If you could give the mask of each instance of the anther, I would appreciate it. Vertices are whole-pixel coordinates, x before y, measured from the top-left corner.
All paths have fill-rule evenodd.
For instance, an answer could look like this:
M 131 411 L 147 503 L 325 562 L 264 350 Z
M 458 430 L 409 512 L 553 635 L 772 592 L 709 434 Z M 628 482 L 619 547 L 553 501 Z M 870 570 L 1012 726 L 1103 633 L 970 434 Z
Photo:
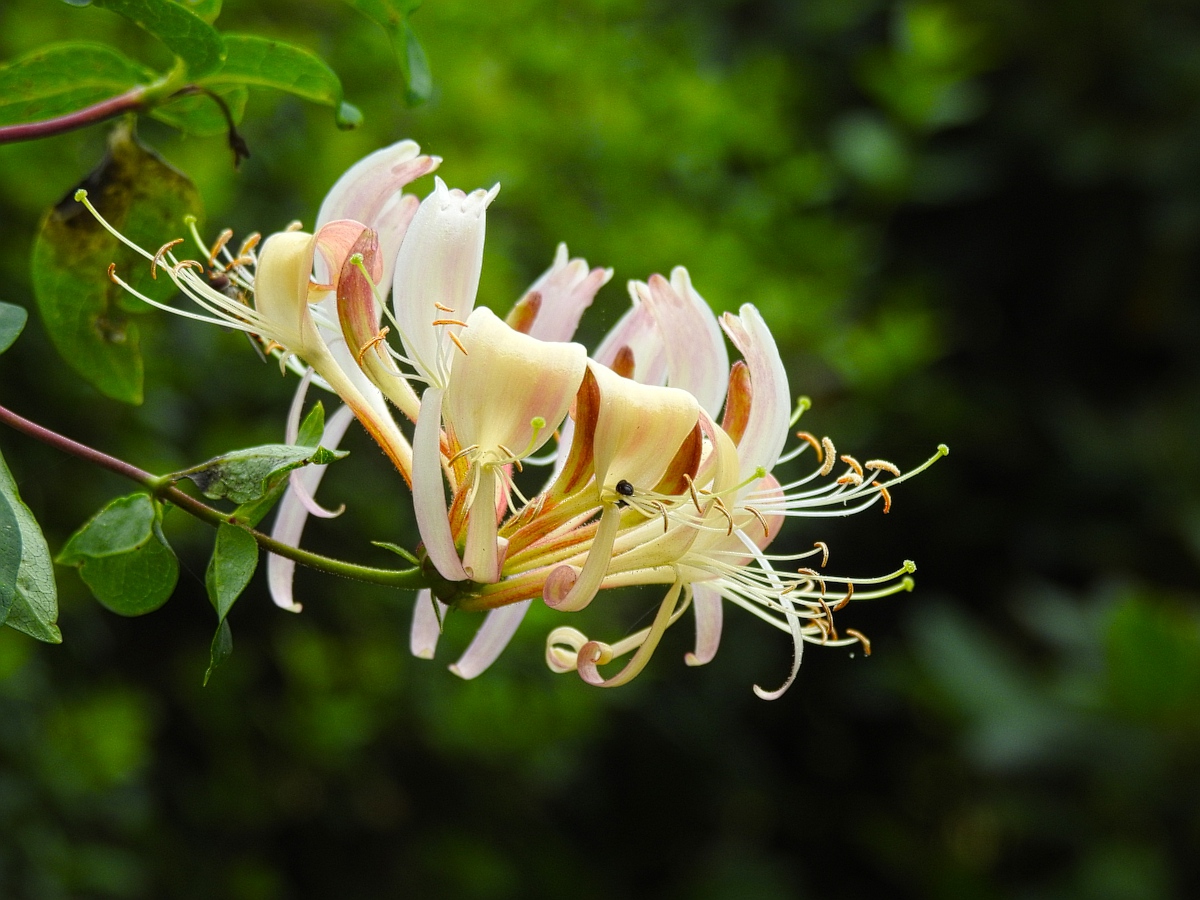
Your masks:
M 877 459 L 875 460 L 869 460 L 865 465 L 865 469 L 873 469 L 886 471 L 895 476 L 900 476 L 901 472 L 899 468 L 886 460 Z
M 664 534 L 668 533 L 669 529 L 669 519 L 667 510 L 664 504 L 660 501 L 655 500 L 650 503 L 657 508 L 662 516 L 664 527 Z
M 192 268 L 197 270 L 202 273 L 204 272 L 204 266 L 199 262 L 194 260 L 186 259 L 175 264 L 172 268 L 173 273 L 178 274 L 182 269 Z
M 820 476 L 827 476 L 832 470 L 836 461 L 836 451 L 832 441 L 828 436 L 821 438 L 821 443 L 824 450 L 824 463 L 820 471 Z
M 448 332 L 450 339 L 463 354 L 465 356 L 469 355 L 465 347 L 459 339 L 456 334 L 452 332 Z
M 851 484 L 857 487 L 861 485 L 863 481 L 862 475 L 854 471 L 850 471 L 836 480 L 836 484 Z
M 444 318 L 446 319 L 435 319 L 431 324 L 435 326 L 448 325 L 456 325 L 466 327 L 467 323 L 458 319 Z
M 157 268 L 165 254 L 169 252 L 174 247 L 184 242 L 183 237 L 166 243 L 154 254 L 150 264 L 151 277 L 156 280 L 157 276 Z
M 847 583 L 847 594 L 832 608 L 835 612 L 845 607 L 850 601 L 854 592 L 854 583 Z
M 358 352 L 356 356 L 356 360 L 360 367 L 363 365 L 363 361 L 366 354 L 371 349 L 376 347 L 385 340 L 391 328 L 386 326 L 381 329 L 377 335 L 365 344 Z
M 824 568 L 828 562 L 829 556 L 829 552 L 828 545 L 822 541 L 814 542 L 814 547 L 819 548 L 822 552 L 823 556 L 822 557 L 821 567 Z
M 233 236 L 233 230 L 226 228 L 218 236 L 215 242 L 210 249 L 207 261 L 209 267 L 214 267 L 217 256 L 227 243 Z
M 824 462 L 824 451 L 821 444 L 815 436 L 808 432 L 804 431 L 796 432 L 796 437 L 804 441 L 814 448 L 819 463 Z
M 873 484 L 878 490 L 884 501 L 883 513 L 886 514 L 890 512 L 892 502 L 888 489 L 877 481 L 873 482 Z
M 478 444 L 474 444 L 461 450 L 448 459 L 446 464 L 449 466 L 454 464 L 459 459 L 473 452 L 478 449 Z
M 299 220 L 292 220 L 284 229 L 285 232 L 295 232 L 303 229 L 303 223 Z
M 714 497 L 713 503 L 720 513 L 724 515 L 728 521 L 727 536 L 732 536 L 735 525 L 732 515 L 720 497 Z
M 498 447 L 507 455 L 509 459 L 517 468 L 518 472 L 523 472 L 523 466 L 520 460 L 515 453 L 504 444 L 498 444 Z
M 845 633 L 857 639 L 863 647 L 864 655 L 869 656 L 871 655 L 871 643 L 867 637 L 856 629 L 847 628 Z
M 689 490 L 690 495 L 698 514 L 703 515 L 704 512 L 700 505 L 697 493 L 692 478 L 688 473 L 684 473 L 684 478 Z
M 245 239 L 240 248 L 238 254 L 239 258 L 246 257 L 256 248 L 261 239 L 261 234 L 255 231 Z
M 770 530 L 767 522 L 763 515 L 755 508 L 750 506 L 745 506 L 744 509 L 756 517 L 763 529 L 765 538 L 770 538 Z
M 825 613 L 828 624 L 829 631 L 832 635 L 833 640 L 837 641 L 839 638 L 833 619 L 832 611 L 823 597 L 818 600 Z
M 444 312 L 454 312 L 455 310 L 451 307 L 445 306 L 439 302 L 435 302 L 434 305 L 437 310 Z
M 816 581 L 820 587 L 820 593 L 822 597 L 824 596 L 826 589 L 825 581 L 819 573 L 810 568 L 801 568 L 797 570 L 799 574 L 806 575 L 812 580 Z
M 861 483 L 861 480 L 864 474 L 863 468 L 854 457 L 845 454 L 840 456 L 841 461 L 851 467 L 859 477 L 860 481 L 857 483 Z

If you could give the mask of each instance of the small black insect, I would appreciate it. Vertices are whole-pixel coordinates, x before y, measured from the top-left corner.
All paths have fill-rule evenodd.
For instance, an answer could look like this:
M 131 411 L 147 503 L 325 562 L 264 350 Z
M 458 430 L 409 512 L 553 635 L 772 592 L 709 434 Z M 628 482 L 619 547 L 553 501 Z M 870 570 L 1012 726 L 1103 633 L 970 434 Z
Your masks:
M 618 481 L 615 487 L 616 492 L 624 497 L 631 497 L 634 493 L 634 486 L 628 481 L 623 479 Z M 621 508 L 627 507 L 627 503 L 623 500 L 618 500 L 616 505 Z

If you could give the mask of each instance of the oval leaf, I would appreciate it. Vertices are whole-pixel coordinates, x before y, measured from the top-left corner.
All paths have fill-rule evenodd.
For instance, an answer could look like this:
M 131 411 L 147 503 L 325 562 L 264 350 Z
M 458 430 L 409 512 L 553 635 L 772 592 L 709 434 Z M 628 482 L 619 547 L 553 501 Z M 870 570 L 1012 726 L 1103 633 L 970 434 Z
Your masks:
M 32 276 L 38 307 L 53 344 L 69 365 L 105 395 L 133 404 L 141 403 L 143 374 L 138 331 L 128 312 L 149 309 L 107 278 L 107 268 L 113 262 L 127 283 L 148 296 L 165 302 L 175 290 L 169 278 L 152 279 L 148 261 L 118 243 L 74 197 L 75 188 L 43 218 L 33 249 Z M 79 187 L 87 188 L 90 200 L 112 225 L 136 243 L 155 249 L 180 233 L 185 214 L 199 215 L 202 206 L 192 181 L 137 141 L 130 126 L 122 123 L 111 132 L 106 158 Z
M 227 621 L 222 619 L 213 639 L 210 649 L 210 663 L 203 680 L 203 686 L 207 686 L 211 677 L 217 668 L 232 655 L 233 645 L 231 629 Z
M 173 0 L 177 3 L 190 11 L 208 23 L 214 22 L 221 12 L 222 0 Z
M 260 86 L 285 91 L 314 102 L 336 107 L 342 100 L 343 93 L 340 79 L 326 63 L 306 49 L 291 44 L 250 35 L 224 35 L 227 57 L 221 69 L 203 80 L 204 85 L 239 84 Z
M 15 341 L 22 331 L 27 321 L 27 313 L 24 308 L 11 304 L 0 302 L 0 353 L 5 352 Z
M 79 565 L 86 559 L 95 559 L 128 553 L 141 547 L 151 540 L 156 513 L 153 501 L 146 493 L 140 493 L 113 500 L 72 535 L 55 560 L 61 565 Z
M 209 598 L 217 613 L 220 621 L 224 621 L 231 607 L 252 579 L 258 562 L 258 545 L 253 536 L 243 528 L 228 524 L 221 524 L 218 529 L 214 550 L 207 569 L 205 582 Z
M 93 5 L 112 11 L 128 19 L 159 40 L 186 64 L 189 76 L 200 77 L 209 74 L 219 68 L 224 58 L 224 48 L 220 34 L 200 16 L 172 0 L 93 0 Z
M 80 566 L 80 576 L 98 601 L 111 611 L 124 616 L 139 616 L 160 608 L 172 594 L 178 578 L 179 566 L 177 558 L 167 543 L 159 527 L 155 524 L 150 541 L 128 552 L 96 558 L 85 558 Z
M 324 448 L 280 444 L 255 447 L 231 452 L 174 475 L 175 480 L 187 478 L 193 481 L 205 496 L 214 499 L 227 498 L 238 504 L 252 503 L 270 493 L 278 480 L 291 470 L 310 464 L 326 465 L 347 455 L 347 451 L 331 451 Z
M 259 499 L 239 506 L 232 516 L 238 523 L 251 528 L 255 527 L 278 502 L 288 487 L 288 479 L 280 478 L 272 484 L 272 489 Z M 317 401 L 299 427 L 296 445 L 317 449 L 324 430 L 324 408 L 321 402 Z
M 79 42 L 49 45 L 0 67 L 0 125 L 39 121 L 68 113 L 117 95 L 139 84 L 148 84 L 155 79 L 154 73 L 109 46 L 94 43 Z
M 22 541 L 19 520 L 4 494 L 0 492 L 0 625 L 6 619 L 15 595 L 22 553 Z
M 15 588 L 4 624 L 37 639 L 51 643 L 61 643 L 62 637 L 56 623 L 58 613 L 56 588 L 49 550 L 36 519 L 20 498 L 16 483 L 0 454 L 0 494 L 17 520 L 21 541 L 21 556 Z

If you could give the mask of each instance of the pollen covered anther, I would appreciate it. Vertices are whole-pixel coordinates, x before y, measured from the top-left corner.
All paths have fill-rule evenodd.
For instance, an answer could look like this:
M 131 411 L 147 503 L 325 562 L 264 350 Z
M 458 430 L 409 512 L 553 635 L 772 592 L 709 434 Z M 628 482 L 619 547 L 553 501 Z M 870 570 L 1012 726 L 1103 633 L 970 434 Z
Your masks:
M 209 254 L 207 258 L 207 263 L 210 268 L 215 267 L 217 256 L 233 236 L 233 230 L 226 228 L 218 236 L 216 240 L 209 250 Z
M 831 473 L 836 461 L 836 452 L 835 447 L 831 439 L 826 436 L 821 439 L 821 443 L 824 450 L 824 463 L 820 471 L 821 476 L 826 476 Z
M 165 255 L 176 246 L 184 242 L 184 238 L 178 238 L 166 243 L 157 250 L 150 262 L 150 270 L 152 279 L 157 280 L 157 269 Z
M 856 629 L 848 628 L 844 630 L 848 636 L 852 636 L 858 640 L 862 646 L 864 651 L 864 655 L 871 656 L 871 642 L 866 636 Z
M 845 607 L 851 601 L 854 591 L 854 583 L 847 583 L 847 592 L 843 598 L 833 607 L 833 611 L 838 611 Z
M 370 350 L 380 345 L 386 338 L 390 331 L 390 327 L 384 326 L 377 335 L 365 344 L 360 349 L 356 355 L 356 361 L 362 367 L 364 358 Z
M 817 456 L 818 463 L 823 463 L 825 454 L 822 444 L 815 436 L 808 432 L 804 431 L 796 432 L 796 437 L 812 446 Z
M 814 547 L 820 549 L 822 552 L 822 558 L 821 567 L 823 568 L 827 565 L 829 557 L 829 552 L 828 545 L 822 541 L 814 542 Z
M 877 481 L 873 482 L 873 484 L 878 490 L 884 501 L 883 513 L 886 514 L 890 512 L 892 503 L 890 494 L 887 488 Z

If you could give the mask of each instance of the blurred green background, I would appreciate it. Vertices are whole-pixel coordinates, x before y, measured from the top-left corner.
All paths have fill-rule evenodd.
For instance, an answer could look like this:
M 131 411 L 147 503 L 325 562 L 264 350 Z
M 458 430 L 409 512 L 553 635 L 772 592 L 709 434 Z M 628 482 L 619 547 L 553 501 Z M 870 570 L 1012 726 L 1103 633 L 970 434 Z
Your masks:
M 235 655 L 202 689 L 213 622 L 202 581 L 212 533 L 176 514 L 166 525 L 185 567 L 175 598 L 154 616 L 121 620 L 92 601 L 75 573 L 60 567 L 62 647 L 0 630 L 0 896 L 17 898 L 558 897 L 738 898 L 985 897 L 1135 899 L 1200 896 L 1200 459 L 1200 284 L 1200 9 L 1184 0 L 924 0 L 428 1 L 413 20 L 430 57 L 436 92 L 427 107 L 409 111 L 385 35 L 341 2 L 226 0 L 221 27 L 284 37 L 326 57 L 367 119 L 357 132 L 337 132 L 329 111 L 266 92 L 252 95 L 243 130 L 254 156 L 235 173 L 223 138 L 189 139 L 146 121 L 141 136 L 195 179 L 207 204 L 208 230 L 269 231 L 314 213 L 338 173 L 366 152 L 407 135 L 446 160 L 440 172 L 455 187 L 504 186 L 490 213 L 481 300 L 503 311 L 550 261 L 556 242 L 618 272 L 583 322 L 591 345 L 627 306 L 622 282 L 683 263 L 714 307 L 757 303 L 777 335 L 797 392 L 814 398 L 806 426 L 848 451 L 914 466 L 944 440 L 954 454 L 896 492 L 892 514 L 793 524 L 783 542 L 829 541 L 833 571 L 871 576 L 916 559 L 918 590 L 842 614 L 874 640 L 873 657 L 811 647 L 792 692 L 774 704 L 755 699 L 751 684 L 777 685 L 791 658 L 787 639 L 731 608 L 718 659 L 700 670 L 683 666 L 692 628 L 682 621 L 632 686 L 604 692 L 544 669 L 543 637 L 560 619 L 538 609 L 494 669 L 470 683 L 445 671 L 475 622 L 452 621 L 435 664 L 408 657 L 409 596 L 301 572 L 299 617 L 270 605 L 261 573 L 232 614 Z M 0 403 L 148 468 L 164 472 L 235 446 L 279 440 L 292 384 L 258 361 L 240 336 L 147 315 L 140 320 L 148 373 L 144 407 L 108 402 L 69 373 L 36 321 L 0 363 Z M 33 307 L 27 259 L 38 218 L 99 160 L 105 126 L 0 151 L 0 280 L 3 300 Z M 371 538 L 416 543 L 408 496 L 382 456 L 357 432 L 320 494 L 349 513 L 307 528 L 311 547 L 386 566 Z M 5 430 L 0 445 L 55 551 L 85 517 L 129 486 Z M 110 13 L 39 0 L 6 0 L 0 8 L 0 60 L 64 39 L 111 40 L 150 64 L 164 63 L 161 49 Z M 658 600 L 650 593 L 613 598 L 582 619 L 588 633 L 620 635 Z

